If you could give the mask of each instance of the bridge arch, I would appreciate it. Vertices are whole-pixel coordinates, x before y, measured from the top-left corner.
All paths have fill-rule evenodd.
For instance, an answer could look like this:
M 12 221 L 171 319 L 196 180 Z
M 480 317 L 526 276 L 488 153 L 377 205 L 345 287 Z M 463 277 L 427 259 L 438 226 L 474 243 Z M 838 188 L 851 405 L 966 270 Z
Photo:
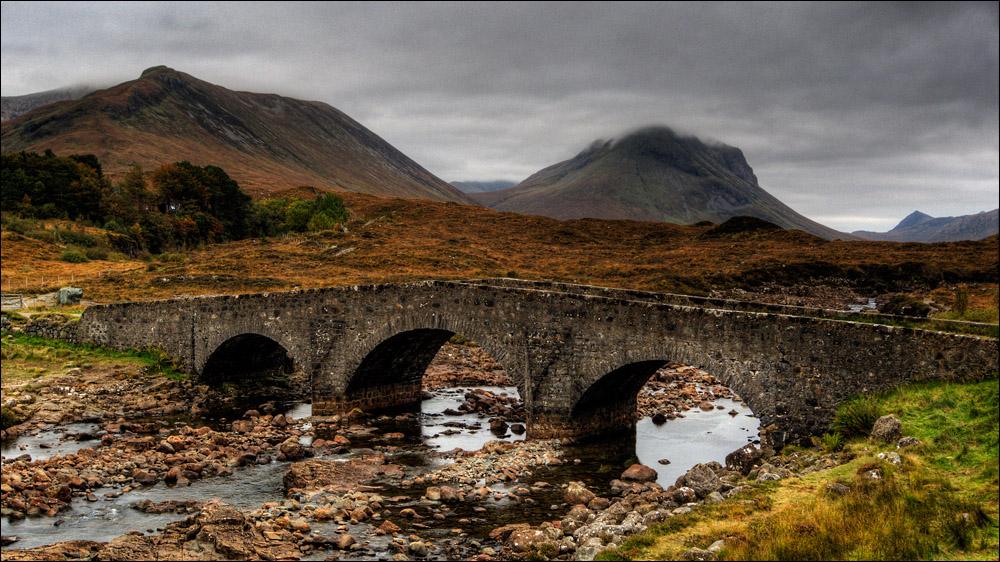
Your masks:
M 402 322 L 389 322 L 372 328 L 362 344 L 351 350 L 345 360 L 347 378 L 343 383 L 343 391 L 334 409 L 344 411 L 355 407 L 367 412 L 419 402 L 422 394 L 422 380 L 426 369 L 442 346 L 456 334 L 474 341 L 500 365 L 523 397 L 526 383 L 523 368 L 523 359 L 514 349 L 512 343 L 516 337 L 513 333 L 488 330 L 488 326 L 469 318 L 450 319 L 444 315 L 434 314 L 425 319 L 408 317 Z
M 198 380 L 203 383 L 213 385 L 230 381 L 263 379 L 278 373 L 290 374 L 299 367 L 286 348 L 272 338 L 256 333 L 242 333 L 229 338 L 217 346 L 206 359 Z

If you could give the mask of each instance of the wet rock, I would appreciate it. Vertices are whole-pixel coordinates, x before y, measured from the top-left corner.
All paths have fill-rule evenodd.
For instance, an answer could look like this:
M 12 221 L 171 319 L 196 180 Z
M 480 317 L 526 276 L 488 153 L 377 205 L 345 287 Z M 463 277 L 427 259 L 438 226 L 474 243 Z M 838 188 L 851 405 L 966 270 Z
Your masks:
M 874 424 L 870 437 L 874 440 L 881 441 L 887 443 L 895 443 L 902 437 L 900 420 L 891 414 L 880 417 Z
M 530 528 L 530 525 L 526 523 L 515 523 L 506 525 L 493 529 L 489 534 L 489 539 L 498 542 L 506 542 L 509 537 L 514 531 L 523 530 Z
M 293 437 L 289 437 L 279 445 L 279 452 L 283 455 L 285 460 L 294 461 L 302 459 L 306 456 L 306 449 L 299 443 L 297 438 Z
M 679 478 L 678 481 L 682 486 L 687 486 L 693 489 L 698 497 L 702 498 L 712 493 L 721 490 L 724 484 L 716 474 L 709 466 L 700 463 L 691 468 L 683 477 L 683 483 Z
M 622 473 L 620 480 L 636 482 L 655 482 L 658 476 L 656 471 L 648 466 L 642 465 L 637 463 L 630 466 Z
M 244 434 L 253 433 L 255 425 L 253 421 L 247 420 L 235 420 L 231 425 L 231 430 L 237 433 Z
M 142 470 L 137 469 L 133 472 L 132 479 L 137 483 L 143 485 L 149 485 L 153 484 L 157 482 L 157 477 L 149 472 Z
M 596 494 L 589 490 L 582 482 L 575 481 L 569 483 L 563 496 L 565 501 L 571 505 L 580 504 L 584 504 L 585 505 L 596 498 Z
M 393 534 L 398 532 L 402 530 L 399 526 L 388 520 L 381 524 L 378 528 L 378 532 L 381 534 Z
M 401 478 L 404 474 L 399 466 L 385 463 L 384 455 L 368 455 L 359 459 L 355 458 L 342 462 L 320 459 L 311 459 L 306 461 L 293 463 L 285 474 L 283 481 L 287 494 L 297 489 L 313 493 L 320 492 L 345 493 L 358 490 L 360 485 L 379 478 Z
M 457 503 L 462 501 L 462 495 L 455 487 L 447 486 L 441 486 L 440 491 L 440 499 L 443 503 L 450 504 Z
M 697 494 L 692 488 L 685 486 L 676 488 L 667 495 L 671 501 L 681 505 L 697 501 Z
M 601 511 L 608 508 L 611 504 L 610 500 L 606 498 L 598 496 L 594 498 L 589 502 L 586 505 L 587 508 L 594 511 Z
M 516 552 L 522 553 L 537 549 L 541 545 L 550 540 L 546 533 L 539 529 L 526 528 L 522 529 L 515 529 L 510 533 L 505 542 L 506 545 Z
M 111 540 L 97 555 L 94 560 L 103 561 L 132 561 L 153 560 L 157 559 L 156 546 L 151 538 L 141 535 L 128 534 Z
M 334 541 L 334 546 L 341 550 L 347 550 L 358 541 L 351 535 L 347 533 L 344 533 L 336 538 Z
M 415 556 L 420 557 L 426 557 L 429 552 L 429 548 L 427 544 L 423 542 L 419 541 L 412 541 L 408 546 L 408 551 Z
M 725 458 L 726 469 L 738 472 L 744 476 L 748 475 L 755 465 L 759 464 L 763 458 L 763 453 L 752 444 L 748 444 L 728 454 Z
M 12 549 L 3 551 L 3 558 L 4 562 L 48 560 L 92 560 L 105 547 L 104 543 L 84 540 L 75 540 L 56 543 L 28 549 Z

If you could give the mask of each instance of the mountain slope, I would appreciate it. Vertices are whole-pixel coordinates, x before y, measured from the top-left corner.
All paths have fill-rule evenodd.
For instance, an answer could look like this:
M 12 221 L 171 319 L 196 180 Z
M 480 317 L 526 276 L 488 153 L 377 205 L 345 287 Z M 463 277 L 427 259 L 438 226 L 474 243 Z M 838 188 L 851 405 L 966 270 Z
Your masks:
M 61 101 L 78 99 L 91 92 L 96 88 L 85 86 L 75 86 L 77 87 L 62 88 L 18 96 L 5 96 L 0 99 L 0 121 L 7 121 L 47 104 Z
M 992 211 L 956 217 L 943 217 L 935 218 L 915 210 L 890 231 L 883 233 L 864 231 L 856 231 L 851 234 L 870 240 L 931 243 L 936 242 L 950 242 L 966 240 L 981 240 L 1000 232 L 1000 208 Z
M 485 193 L 472 194 L 476 199 L 497 210 L 543 215 L 561 219 L 585 218 L 625 219 L 672 222 L 686 224 L 707 221 L 721 223 L 734 216 L 747 215 L 763 219 L 788 229 L 800 229 L 827 239 L 850 239 L 854 237 L 816 223 L 797 213 L 758 186 L 756 177 L 739 148 L 723 145 L 708 145 L 693 137 L 683 137 L 664 127 L 653 127 L 632 133 L 617 141 L 597 141 L 573 158 L 543 169 L 512 188 Z
M 299 185 L 396 196 L 476 204 L 472 199 L 423 168 L 344 113 L 324 103 L 298 100 L 276 95 L 232 91 L 160 65 L 146 70 L 139 79 L 92 93 L 80 99 L 48 105 L 2 124 L 2 151 L 50 149 L 57 153 L 95 153 L 110 174 L 120 174 L 136 163 L 148 171 L 164 163 L 187 160 L 197 165 L 216 165 L 222 167 L 250 193 L 257 195 Z

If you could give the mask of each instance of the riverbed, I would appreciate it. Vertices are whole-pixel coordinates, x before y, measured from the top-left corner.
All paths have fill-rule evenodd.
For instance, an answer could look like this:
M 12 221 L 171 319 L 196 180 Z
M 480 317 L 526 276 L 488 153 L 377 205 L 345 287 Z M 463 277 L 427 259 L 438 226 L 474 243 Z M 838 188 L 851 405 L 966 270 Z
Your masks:
M 656 426 L 649 417 L 637 422 L 634 431 L 600 441 L 561 447 L 566 463 L 556 468 L 542 467 L 523 482 L 492 485 L 494 500 L 483 503 L 484 508 L 456 507 L 453 517 L 464 519 L 463 533 L 483 541 L 491 529 L 515 521 L 536 523 L 559 516 L 555 509 L 561 502 L 561 485 L 570 481 L 583 481 L 602 494 L 627 465 L 635 461 L 658 470 L 658 483 L 665 488 L 696 463 L 723 462 L 726 454 L 757 438 L 759 423 L 741 403 L 726 399 L 717 399 L 712 410 L 693 409 L 674 420 Z M 31 517 L 17 521 L 4 521 L 3 535 L 21 537 L 12 547 L 23 548 L 76 539 L 107 541 L 132 531 L 152 534 L 169 522 L 185 517 L 183 513 L 148 514 L 133 507 L 145 500 L 156 502 L 217 499 L 249 513 L 266 503 L 286 501 L 282 479 L 290 463 L 275 461 L 268 464 L 238 468 L 230 475 L 196 480 L 188 486 L 168 486 L 162 482 L 124 492 L 118 488 L 96 490 L 96 502 L 74 497 L 71 509 L 53 517 Z M 456 449 L 473 452 L 492 440 L 521 441 L 526 436 L 509 431 L 491 431 L 488 418 L 478 413 L 444 414 L 448 410 L 454 411 L 474 388 L 516 397 L 515 387 L 460 387 L 433 391 L 413 416 L 385 416 L 369 421 L 377 436 L 393 432 L 404 435 L 387 453 L 387 460 L 418 472 L 434 470 L 448 464 L 454 456 L 442 453 Z M 97 443 L 90 439 L 78 440 L 80 435 L 100 437 L 96 424 L 73 424 L 41 430 L 4 443 L 3 454 L 8 460 L 27 453 L 35 460 L 70 454 Z M 300 421 L 304 445 L 323 435 L 312 430 L 310 404 L 293 402 L 282 408 L 287 417 Z M 219 419 L 183 417 L 161 420 L 163 427 L 219 425 Z M 425 489 L 418 486 L 407 489 L 385 486 L 385 495 L 408 496 L 415 506 Z M 369 548 L 380 547 L 370 525 L 351 525 L 349 533 L 371 541 Z M 447 534 L 454 521 L 423 521 L 424 534 Z M 377 441 L 355 438 L 353 448 L 376 447 Z M 321 456 L 333 460 L 348 460 L 352 452 Z M 531 494 L 518 493 L 517 486 L 531 486 Z M 410 505 L 404 500 L 397 507 Z

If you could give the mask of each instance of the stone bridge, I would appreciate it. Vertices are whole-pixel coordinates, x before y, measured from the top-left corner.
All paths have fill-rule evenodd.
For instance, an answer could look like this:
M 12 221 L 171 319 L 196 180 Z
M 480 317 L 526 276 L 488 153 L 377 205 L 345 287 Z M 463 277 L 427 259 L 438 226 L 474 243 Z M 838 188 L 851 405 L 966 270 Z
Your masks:
M 998 369 L 998 340 L 814 317 L 801 309 L 595 287 L 500 279 L 460 282 L 426 282 L 331 288 L 274 293 L 200 297 L 88 307 L 78 327 L 79 338 L 113 348 L 159 347 L 179 360 L 198 380 L 209 383 L 235 376 L 257 376 L 295 367 L 311 376 L 313 415 L 332 415 L 358 408 L 369 412 L 419 402 L 423 372 L 441 346 L 455 333 L 475 341 L 507 371 L 525 403 L 530 438 L 589 437 L 630 427 L 635 418 L 638 391 L 656 370 L 669 361 L 699 366 L 737 392 L 760 419 L 764 441 L 776 447 L 826 431 L 838 403 L 851 396 L 930 378 L 976 378 Z

